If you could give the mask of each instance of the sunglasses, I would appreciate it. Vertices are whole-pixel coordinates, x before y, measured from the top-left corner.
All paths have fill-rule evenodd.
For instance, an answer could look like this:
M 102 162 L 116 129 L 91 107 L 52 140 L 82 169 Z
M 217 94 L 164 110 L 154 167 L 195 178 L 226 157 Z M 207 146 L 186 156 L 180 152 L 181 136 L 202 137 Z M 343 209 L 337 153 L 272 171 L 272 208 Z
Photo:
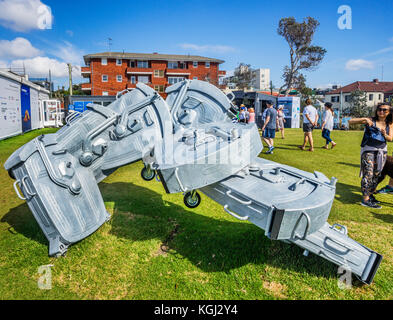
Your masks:
M 388 108 L 377 108 L 377 111 L 380 112 L 385 112 L 386 113 L 390 111 Z

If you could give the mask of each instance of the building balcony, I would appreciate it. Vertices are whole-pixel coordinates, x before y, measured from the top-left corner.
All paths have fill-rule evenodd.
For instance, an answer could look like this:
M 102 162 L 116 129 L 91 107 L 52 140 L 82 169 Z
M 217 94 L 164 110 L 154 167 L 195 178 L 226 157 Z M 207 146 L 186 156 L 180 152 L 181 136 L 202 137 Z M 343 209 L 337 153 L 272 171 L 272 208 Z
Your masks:
M 81 67 L 81 73 L 82 77 L 87 78 L 89 78 L 91 75 L 91 68 L 89 67 Z
M 132 89 L 136 88 L 136 83 L 137 85 L 138 81 L 135 83 L 130 83 L 128 82 L 126 86 L 127 89 Z M 150 82 L 146 83 L 143 83 L 146 85 L 152 87 L 154 87 L 154 85 Z
M 145 75 L 149 75 L 153 74 L 154 70 L 155 69 L 149 68 L 144 68 L 128 67 L 126 71 L 128 73 L 126 74 Z
M 82 83 L 81 85 L 81 89 L 85 91 L 91 91 L 92 86 L 91 83 Z
M 167 68 L 165 71 L 166 75 L 173 76 L 177 76 L 175 75 L 182 76 L 186 76 L 191 74 L 191 73 L 190 69 L 184 68 L 186 69 L 178 69 L 180 68 L 175 69 L 171 69 Z

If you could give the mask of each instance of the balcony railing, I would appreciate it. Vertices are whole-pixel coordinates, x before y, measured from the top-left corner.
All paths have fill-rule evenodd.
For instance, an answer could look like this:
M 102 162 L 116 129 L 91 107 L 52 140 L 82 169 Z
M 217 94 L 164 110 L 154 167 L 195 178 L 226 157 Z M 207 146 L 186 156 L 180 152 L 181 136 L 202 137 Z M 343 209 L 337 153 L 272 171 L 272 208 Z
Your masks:
M 81 71 L 82 75 L 84 73 L 91 73 L 91 68 L 89 67 L 81 67 Z
M 155 69 L 149 68 L 142 68 L 132 67 L 128 67 L 127 70 L 127 74 L 153 74 L 154 70 Z
M 165 71 L 165 74 L 168 75 L 190 75 L 191 73 L 191 69 L 187 68 L 182 69 L 176 68 L 178 69 L 171 69 L 167 68 Z
M 91 83 L 82 83 L 81 85 L 81 89 L 84 90 L 91 90 L 92 86 Z

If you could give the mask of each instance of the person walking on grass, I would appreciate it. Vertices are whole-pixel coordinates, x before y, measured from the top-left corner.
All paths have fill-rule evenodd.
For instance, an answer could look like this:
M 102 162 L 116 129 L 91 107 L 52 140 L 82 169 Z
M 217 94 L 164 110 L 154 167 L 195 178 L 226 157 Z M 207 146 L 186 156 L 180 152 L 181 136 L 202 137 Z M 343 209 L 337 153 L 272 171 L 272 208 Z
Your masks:
M 321 148 L 328 149 L 330 142 L 332 145 L 332 150 L 336 145 L 336 143 L 330 138 L 330 134 L 333 129 L 334 112 L 332 108 L 332 104 L 330 102 L 326 102 L 328 103 L 325 103 L 325 109 L 322 126 L 321 125 L 322 132 L 322 136 L 326 141 L 326 145 Z
M 270 100 L 268 103 L 267 101 L 266 118 L 264 124 L 262 128 L 263 140 L 267 144 L 269 149 L 266 153 L 267 154 L 273 154 L 274 147 L 275 129 L 276 131 L 277 121 L 277 112 L 275 108 L 273 108 L 273 104 Z
M 363 198 L 360 205 L 376 209 L 380 209 L 381 207 L 373 195 L 375 192 L 387 158 L 387 141 L 393 141 L 393 124 L 392 111 L 390 106 L 384 103 L 380 103 L 377 107 L 374 117 L 370 118 L 356 118 L 349 120 L 349 124 L 365 124 L 364 136 L 361 145 L 361 163 L 360 174 L 362 178 L 361 183 L 361 189 Z
M 285 137 L 284 128 L 284 124 L 286 121 L 284 116 L 285 116 L 283 111 L 283 107 L 284 106 L 280 105 L 277 111 L 278 123 L 278 127 L 281 132 L 281 136 L 283 140 Z
M 306 144 L 309 143 L 310 147 L 309 151 L 314 151 L 313 139 L 312 134 L 313 128 L 317 125 L 318 119 L 318 113 L 316 109 L 312 104 L 312 103 L 311 99 L 307 99 L 306 102 L 306 107 L 304 108 L 303 115 L 303 123 L 304 141 L 303 145 L 298 147 L 302 150 L 305 150 Z

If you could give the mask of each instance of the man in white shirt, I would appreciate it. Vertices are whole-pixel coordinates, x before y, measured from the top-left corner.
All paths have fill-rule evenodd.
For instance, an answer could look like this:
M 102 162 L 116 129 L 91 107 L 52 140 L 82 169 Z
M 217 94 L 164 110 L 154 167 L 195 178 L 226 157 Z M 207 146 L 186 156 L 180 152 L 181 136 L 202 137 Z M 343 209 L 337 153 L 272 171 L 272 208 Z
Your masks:
M 303 126 L 304 138 L 304 142 L 302 146 L 299 146 L 300 149 L 305 150 L 306 145 L 308 141 L 310 145 L 310 147 L 309 151 L 314 151 L 312 132 L 314 127 L 317 125 L 318 119 L 319 118 L 318 113 L 315 107 L 313 107 L 311 99 L 307 99 L 306 102 L 306 107 L 304 108 L 303 115 Z

